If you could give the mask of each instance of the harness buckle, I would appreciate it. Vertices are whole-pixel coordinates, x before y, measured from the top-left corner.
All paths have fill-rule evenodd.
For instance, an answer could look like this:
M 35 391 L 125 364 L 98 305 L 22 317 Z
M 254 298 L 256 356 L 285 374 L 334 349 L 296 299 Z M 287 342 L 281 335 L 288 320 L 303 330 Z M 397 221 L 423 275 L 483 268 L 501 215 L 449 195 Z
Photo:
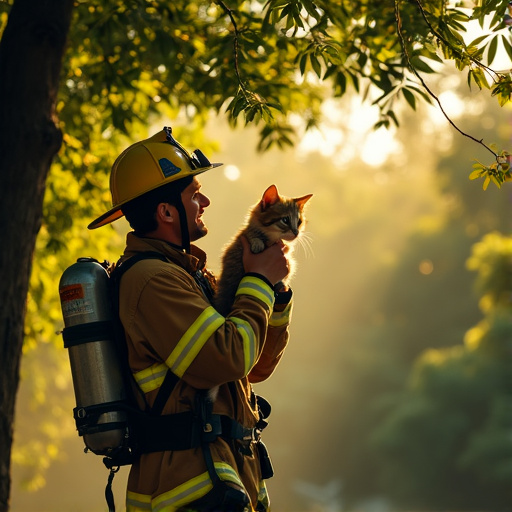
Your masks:
M 241 439 L 244 441 L 252 443 L 256 443 L 260 442 L 262 430 L 256 427 L 251 429 L 250 429 L 248 433 Z

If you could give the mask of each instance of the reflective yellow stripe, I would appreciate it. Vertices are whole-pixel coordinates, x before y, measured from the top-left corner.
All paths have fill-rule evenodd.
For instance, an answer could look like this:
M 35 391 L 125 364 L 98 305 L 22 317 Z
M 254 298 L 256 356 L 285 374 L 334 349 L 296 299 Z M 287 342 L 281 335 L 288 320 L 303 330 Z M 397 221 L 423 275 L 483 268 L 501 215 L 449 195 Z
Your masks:
M 144 393 L 147 393 L 154 390 L 159 388 L 162 384 L 168 369 L 167 365 L 160 363 L 156 363 L 151 366 L 145 369 L 134 374 L 134 378 L 141 389 Z
M 238 475 L 234 469 L 230 466 L 228 464 L 219 462 L 220 463 L 214 463 L 215 468 L 218 475 L 220 479 L 224 481 L 228 481 L 236 484 L 244 488 L 244 487 Z
M 292 307 L 292 303 L 289 303 L 286 307 L 282 312 L 273 312 L 269 321 L 269 325 L 273 327 L 279 327 L 288 324 L 290 320 L 291 313 Z
M 206 342 L 221 325 L 225 322 L 225 318 L 218 313 L 211 305 L 204 310 L 184 334 L 166 361 L 166 363 L 177 376 L 181 378 L 201 349 Z
M 162 494 L 155 498 L 152 503 L 152 511 L 155 512 L 160 511 L 171 512 L 184 505 L 200 498 L 207 494 L 213 487 L 212 483 L 207 472 L 206 472 L 190 480 L 170 491 Z
M 269 308 L 272 308 L 275 300 L 274 293 L 271 287 L 263 281 L 263 280 L 253 276 L 244 276 L 240 282 L 237 290 L 236 295 L 241 295 L 241 294 L 253 296 L 264 302 Z
M 258 495 L 258 502 L 262 504 L 264 506 L 265 510 L 268 510 L 270 503 L 270 502 L 267 491 L 265 481 L 261 479 L 260 483 L 260 487 Z
M 255 334 L 251 326 L 247 321 L 234 317 L 229 317 L 237 326 L 237 331 L 241 334 L 243 342 L 244 356 L 244 375 L 246 376 L 254 365 L 256 356 Z
M 200 498 L 212 489 L 213 485 L 207 471 L 202 474 L 169 491 L 158 496 L 152 500 L 152 512 L 172 512 L 179 508 Z M 233 482 L 243 488 L 243 485 L 235 470 L 225 463 L 216 462 L 214 465 L 217 473 L 221 480 Z
M 127 491 L 126 500 L 126 512 L 137 512 L 152 511 L 151 496 Z

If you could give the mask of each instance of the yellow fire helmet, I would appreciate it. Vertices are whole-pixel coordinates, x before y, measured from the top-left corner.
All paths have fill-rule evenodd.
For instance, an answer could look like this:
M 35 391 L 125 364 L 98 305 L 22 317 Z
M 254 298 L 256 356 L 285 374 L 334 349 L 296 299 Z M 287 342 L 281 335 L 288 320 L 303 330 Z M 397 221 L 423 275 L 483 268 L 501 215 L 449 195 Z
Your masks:
M 88 225 L 88 229 L 94 229 L 110 223 L 124 216 L 121 207 L 136 198 L 163 185 L 189 176 L 193 176 L 222 165 L 221 163 L 211 163 L 200 150 L 195 150 L 190 154 L 175 140 L 170 127 L 165 127 L 161 131 L 149 138 L 132 145 L 122 152 L 113 165 L 110 178 L 110 186 L 113 207 Z

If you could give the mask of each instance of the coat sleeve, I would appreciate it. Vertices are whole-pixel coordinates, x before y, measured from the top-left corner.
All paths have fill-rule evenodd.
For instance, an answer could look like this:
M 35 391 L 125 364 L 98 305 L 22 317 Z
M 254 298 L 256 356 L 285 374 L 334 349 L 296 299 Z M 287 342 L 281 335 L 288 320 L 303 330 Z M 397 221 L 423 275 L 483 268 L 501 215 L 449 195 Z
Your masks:
M 121 283 L 121 299 L 127 306 L 121 310 L 121 316 L 133 357 L 130 361 L 136 380 L 146 393 L 160 386 L 167 367 L 190 385 L 199 389 L 209 388 L 248 376 L 253 368 L 261 359 L 264 352 L 263 360 L 275 360 L 275 349 L 264 351 L 267 331 L 274 331 L 268 324 L 274 304 L 274 293 L 266 282 L 256 276 L 245 276 L 240 283 L 233 308 L 228 318 L 224 318 L 209 304 L 191 276 L 177 266 L 167 265 L 146 278 L 134 275 L 130 281 Z M 264 363 L 266 370 L 261 372 L 261 377 L 268 371 L 269 363 Z
M 270 377 L 279 363 L 283 355 L 289 340 L 289 323 L 291 318 L 292 308 L 292 301 L 284 304 L 276 304 L 269 321 L 265 343 L 259 359 L 256 364 L 252 369 L 249 375 L 250 382 L 255 383 L 263 381 Z

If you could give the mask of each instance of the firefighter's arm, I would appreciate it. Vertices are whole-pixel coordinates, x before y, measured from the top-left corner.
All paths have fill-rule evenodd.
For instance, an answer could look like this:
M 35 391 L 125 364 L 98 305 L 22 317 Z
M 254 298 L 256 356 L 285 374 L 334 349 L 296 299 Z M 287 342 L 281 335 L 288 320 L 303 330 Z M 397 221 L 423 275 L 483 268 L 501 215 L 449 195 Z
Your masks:
M 229 315 L 217 333 L 215 344 L 218 348 L 220 340 L 235 340 L 231 352 L 208 351 L 208 345 L 198 354 L 196 364 L 191 366 L 188 378 L 193 376 L 195 367 L 201 368 L 200 375 L 203 380 L 209 372 L 205 366 L 217 369 L 215 385 L 248 376 L 255 382 L 268 378 L 279 362 L 288 340 L 288 331 L 287 326 L 291 309 L 291 291 L 282 289 L 278 295 L 284 299 L 275 304 L 276 299 L 273 285 L 283 280 L 290 270 L 286 255 L 288 248 L 284 243 L 277 243 L 258 254 L 252 254 L 246 237 L 241 237 L 243 249 L 243 262 L 246 273 L 239 284 L 234 303 Z M 238 345 L 236 339 L 241 342 L 242 346 Z M 243 362 L 238 358 L 243 355 Z M 207 365 L 201 365 L 202 360 Z
M 258 361 L 249 374 L 249 380 L 253 383 L 261 382 L 269 378 L 276 368 L 281 359 L 289 339 L 289 325 L 292 311 L 291 290 L 284 293 L 277 293 L 275 305 L 269 321 L 265 343 Z
M 182 270 L 170 265 L 165 265 L 144 284 L 134 311 L 134 320 L 128 330 L 135 351 L 139 352 L 139 360 L 154 361 L 141 370 L 140 374 L 144 379 L 155 380 L 161 375 L 163 369 L 167 367 L 190 385 L 197 388 L 209 388 L 247 376 L 259 358 L 263 348 L 269 320 L 274 304 L 273 290 L 266 280 L 255 275 L 245 276 L 241 281 L 233 309 L 228 320 L 220 315 L 206 300 L 191 277 Z

